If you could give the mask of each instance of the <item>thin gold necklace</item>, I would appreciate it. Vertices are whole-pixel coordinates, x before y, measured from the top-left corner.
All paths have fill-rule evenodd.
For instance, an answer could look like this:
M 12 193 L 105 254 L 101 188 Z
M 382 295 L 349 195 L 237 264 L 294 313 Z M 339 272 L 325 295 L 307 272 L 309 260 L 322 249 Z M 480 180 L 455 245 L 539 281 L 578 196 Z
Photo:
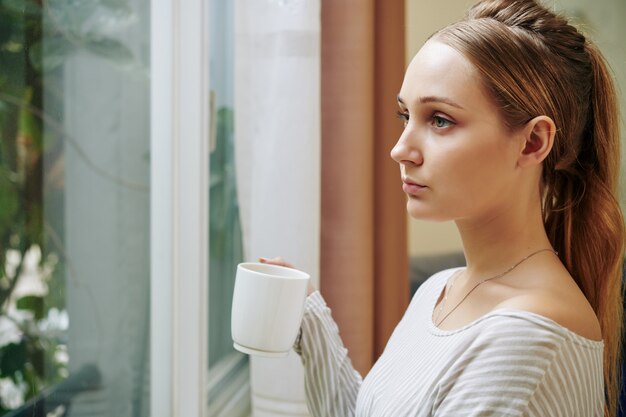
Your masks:
M 473 286 L 453 308 L 440 320 L 439 319 L 447 302 L 448 295 L 452 288 L 456 279 L 456 278 L 450 282 L 450 287 L 447 289 L 437 313 L 437 317 L 434 320 L 437 327 L 453 312 L 454 312 L 477 287 L 486 282 L 492 280 L 499 278 L 509 273 L 526 260 L 539 253 L 546 251 L 553 252 L 557 257 L 559 253 L 550 248 L 545 248 L 536 251 L 526 256 L 503 272 L 491 277 L 482 280 Z

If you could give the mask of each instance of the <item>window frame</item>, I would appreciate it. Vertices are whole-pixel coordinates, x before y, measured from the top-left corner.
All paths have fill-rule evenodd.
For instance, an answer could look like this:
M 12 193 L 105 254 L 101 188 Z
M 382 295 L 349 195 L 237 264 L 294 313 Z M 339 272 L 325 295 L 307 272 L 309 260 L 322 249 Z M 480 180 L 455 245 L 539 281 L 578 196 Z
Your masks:
M 161 1 L 151 0 L 151 223 L 150 366 L 150 404 L 152 417 L 189 416 L 206 416 L 208 411 L 207 397 L 208 329 L 208 238 L 209 168 L 208 7 L 203 0 Z

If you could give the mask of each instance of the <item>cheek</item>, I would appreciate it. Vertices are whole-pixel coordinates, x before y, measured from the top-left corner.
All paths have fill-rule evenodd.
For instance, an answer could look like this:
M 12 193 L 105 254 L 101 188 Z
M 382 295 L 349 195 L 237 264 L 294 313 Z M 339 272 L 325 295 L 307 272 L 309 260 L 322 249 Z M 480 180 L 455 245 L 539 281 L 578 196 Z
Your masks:
M 443 150 L 442 154 L 437 159 L 438 161 L 433 160 L 439 179 L 444 180 L 450 186 L 457 188 L 457 186 L 462 188 L 466 185 L 470 184 L 482 177 L 490 164 L 490 157 L 486 156 L 485 150 L 478 146 L 465 146 Z
M 477 203 L 481 200 L 488 198 L 500 189 L 506 167 L 508 163 L 497 146 L 475 145 L 447 152 L 447 164 L 440 164 L 437 168 L 439 175 L 442 180 L 441 186 L 444 188 L 439 191 L 445 194 L 451 205 L 456 205 Z

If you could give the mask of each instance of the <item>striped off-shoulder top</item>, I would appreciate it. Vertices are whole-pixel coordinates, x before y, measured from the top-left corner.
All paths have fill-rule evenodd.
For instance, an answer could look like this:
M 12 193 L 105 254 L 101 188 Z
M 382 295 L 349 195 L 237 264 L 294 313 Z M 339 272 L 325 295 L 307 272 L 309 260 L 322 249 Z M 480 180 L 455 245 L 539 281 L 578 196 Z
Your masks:
M 467 325 L 451 331 L 441 330 L 432 323 L 432 315 L 436 302 L 453 270 L 447 270 L 433 276 L 421 286 L 414 296 L 403 318 L 394 331 L 383 353 L 364 380 L 352 366 L 330 311 L 319 291 L 307 297 L 301 335 L 295 346 L 305 367 L 305 386 L 308 407 L 313 417 L 391 417 L 416 416 L 423 417 L 464 416 L 595 417 L 603 415 L 604 401 L 603 370 L 603 342 L 586 339 L 549 319 L 531 312 L 509 309 L 495 310 Z

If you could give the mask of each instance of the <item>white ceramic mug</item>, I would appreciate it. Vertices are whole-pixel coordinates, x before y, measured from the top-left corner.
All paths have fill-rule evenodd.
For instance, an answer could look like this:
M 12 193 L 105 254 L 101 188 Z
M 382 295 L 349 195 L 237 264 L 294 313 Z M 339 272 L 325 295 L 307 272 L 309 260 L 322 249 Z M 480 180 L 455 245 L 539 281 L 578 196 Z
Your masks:
M 231 322 L 231 331 L 235 349 L 244 353 L 265 356 L 286 356 L 292 347 L 298 334 L 303 314 L 308 282 L 311 276 L 299 270 L 274 265 L 258 263 L 240 263 L 237 268 L 232 307 Z

